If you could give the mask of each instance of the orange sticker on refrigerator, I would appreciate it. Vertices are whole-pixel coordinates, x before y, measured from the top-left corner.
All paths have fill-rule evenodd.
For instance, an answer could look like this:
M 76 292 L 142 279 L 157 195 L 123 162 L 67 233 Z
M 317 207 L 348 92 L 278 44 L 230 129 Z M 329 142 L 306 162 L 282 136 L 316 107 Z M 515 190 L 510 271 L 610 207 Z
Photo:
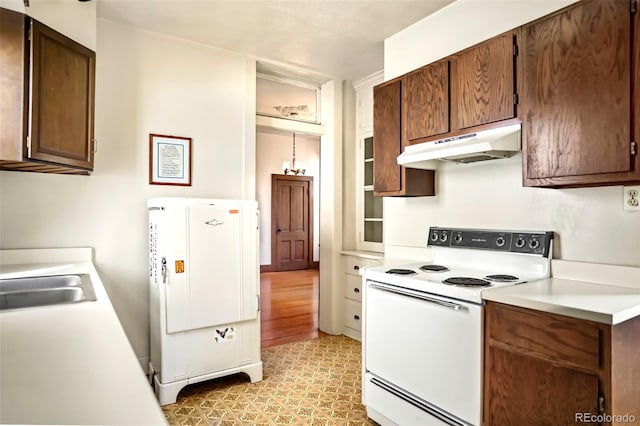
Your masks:
M 183 273 L 185 272 L 184 267 L 184 260 L 176 260 L 175 263 L 175 272 L 178 273 Z
M 239 209 L 230 209 L 229 212 L 229 214 L 239 214 Z

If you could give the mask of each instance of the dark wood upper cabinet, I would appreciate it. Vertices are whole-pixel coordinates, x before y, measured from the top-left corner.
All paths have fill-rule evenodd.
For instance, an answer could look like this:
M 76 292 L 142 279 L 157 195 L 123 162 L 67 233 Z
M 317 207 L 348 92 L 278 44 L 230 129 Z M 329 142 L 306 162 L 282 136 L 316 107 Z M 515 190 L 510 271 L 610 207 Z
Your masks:
M 435 194 L 434 183 L 434 171 L 408 169 L 397 164 L 397 158 L 403 150 L 401 117 L 402 111 L 402 80 L 398 78 L 374 87 L 374 134 L 373 138 L 374 148 L 374 196 L 427 196 Z
M 449 61 L 442 61 L 419 69 L 404 76 L 402 81 L 405 89 L 403 93 L 403 115 L 402 122 L 406 123 L 404 131 L 407 143 L 411 143 L 420 139 L 447 133 L 450 129 Z
M 455 77 L 456 81 L 456 96 L 453 100 L 457 110 L 458 124 L 457 128 L 463 129 L 515 117 L 514 96 L 515 91 L 514 82 L 514 38 L 512 34 L 508 34 L 496 37 L 464 51 L 457 56 Z
M 512 124 L 519 122 L 516 116 L 516 31 L 511 31 L 469 48 L 435 63 L 429 64 L 402 76 L 402 113 L 403 143 L 408 144 L 420 143 L 448 137 L 454 137 L 464 133 Z
M 401 80 L 396 80 L 374 88 L 374 193 L 389 192 L 397 192 L 401 190 L 401 168 L 395 160 L 401 151 L 400 127 L 401 99 Z
M 32 58 L 32 105 L 31 148 L 28 158 L 80 167 L 88 169 L 93 169 L 93 148 L 95 57 L 94 52 L 36 21 L 32 21 L 31 32 L 33 53 Z
M 57 173 L 88 174 L 93 168 L 94 130 L 95 52 L 23 14 L 0 8 L 1 33 L 0 50 L 3 76 L 0 89 L 2 94 L 0 123 L 1 127 L 0 169 Z
M 640 181 L 640 162 L 633 142 L 638 143 L 638 129 L 640 65 L 640 35 L 639 14 L 633 16 L 629 1 L 611 0 L 581 1 L 559 12 L 526 25 L 522 29 L 522 103 L 524 172 L 523 181 L 526 186 L 588 186 Z M 635 98 L 635 116 L 632 112 Z

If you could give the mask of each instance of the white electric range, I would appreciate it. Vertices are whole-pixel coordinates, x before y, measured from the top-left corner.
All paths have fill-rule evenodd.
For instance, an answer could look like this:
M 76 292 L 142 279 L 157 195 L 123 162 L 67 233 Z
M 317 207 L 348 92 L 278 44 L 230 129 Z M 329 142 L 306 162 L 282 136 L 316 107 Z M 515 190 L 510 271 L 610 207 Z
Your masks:
M 381 424 L 416 425 L 482 425 L 482 375 L 483 311 L 482 292 L 489 289 L 549 278 L 553 232 L 509 231 L 441 228 L 430 227 L 427 245 L 432 248 L 434 258 L 429 262 L 411 262 L 400 266 L 367 268 L 364 275 L 363 398 L 369 417 Z

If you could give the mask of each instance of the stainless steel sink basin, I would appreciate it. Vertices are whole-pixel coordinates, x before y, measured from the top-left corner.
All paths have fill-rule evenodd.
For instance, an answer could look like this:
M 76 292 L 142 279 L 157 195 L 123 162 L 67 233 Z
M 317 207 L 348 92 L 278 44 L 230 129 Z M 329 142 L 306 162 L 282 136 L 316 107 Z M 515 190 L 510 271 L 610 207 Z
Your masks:
M 90 278 L 88 274 L 67 275 L 5 279 L 0 280 L 0 310 L 14 309 L 32 307 L 94 301 L 96 298 Z

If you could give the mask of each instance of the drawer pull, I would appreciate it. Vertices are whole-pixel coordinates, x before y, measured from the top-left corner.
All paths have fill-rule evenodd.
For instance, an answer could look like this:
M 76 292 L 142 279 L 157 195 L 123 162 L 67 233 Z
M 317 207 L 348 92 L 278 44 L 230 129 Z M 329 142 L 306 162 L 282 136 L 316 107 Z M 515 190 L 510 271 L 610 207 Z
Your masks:
M 352 268 L 357 271 L 361 268 L 357 265 L 356 265 Z
M 360 289 L 356 287 L 356 288 L 353 289 L 354 293 L 360 293 Z
M 360 320 L 360 316 L 358 315 L 354 315 L 354 319 L 356 320 Z

